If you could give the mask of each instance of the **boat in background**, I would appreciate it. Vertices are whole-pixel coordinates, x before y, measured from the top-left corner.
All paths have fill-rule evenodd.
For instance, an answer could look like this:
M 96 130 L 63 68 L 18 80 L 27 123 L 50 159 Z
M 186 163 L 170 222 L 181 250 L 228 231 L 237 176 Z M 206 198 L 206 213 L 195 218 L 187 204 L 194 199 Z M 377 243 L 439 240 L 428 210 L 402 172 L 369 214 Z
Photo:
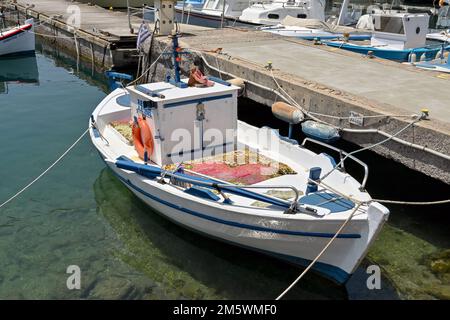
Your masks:
M 425 36 L 428 40 L 432 40 L 442 42 L 449 42 L 450 33 L 450 29 L 446 29 L 448 30 L 443 30 L 439 32 L 435 32 L 429 33 Z
M 299 19 L 316 19 L 321 21 L 325 21 L 325 0 L 304 0 L 300 1 L 296 0 L 280 0 L 278 1 L 250 1 L 250 6 L 242 11 L 242 13 L 239 18 L 239 21 L 248 22 L 261 25 L 276 25 L 282 22 L 287 17 L 295 17 Z
M 379 203 L 370 201 L 370 196 L 364 188 L 368 174 L 367 165 L 349 154 L 350 159 L 361 165 L 365 170 L 364 181 L 360 183 L 343 170 L 336 170 L 335 160 L 325 153 L 318 154 L 307 149 L 305 143 L 313 143 L 346 156 L 345 152 L 325 143 L 306 138 L 301 146 L 268 127 L 257 128 L 237 120 L 238 87 L 224 80 L 202 75 L 198 69 L 192 69 L 189 79 L 180 79 L 180 52 L 178 36 L 173 35 L 173 76 L 161 82 L 132 85 L 115 89 L 97 105 L 90 118 L 89 125 L 90 139 L 101 157 L 117 178 L 141 200 L 163 216 L 185 228 L 215 239 L 270 255 L 305 267 L 317 258 L 312 270 L 339 283 L 345 283 L 363 259 L 389 215 L 388 209 Z M 298 113 L 284 112 L 284 117 L 302 119 Z M 330 249 L 317 256 L 333 238 Z M 335 234 L 347 223 L 340 234 Z
M 234 26 L 242 26 L 275 25 L 280 23 L 285 17 L 290 16 L 301 18 L 324 20 L 325 16 L 324 9 L 324 0 L 306 0 L 302 1 L 294 0 L 267 1 L 263 2 L 259 1 L 237 0 L 206 0 L 202 8 L 197 8 L 193 7 L 189 9 L 186 5 L 184 11 L 180 1 L 175 8 L 178 15 L 183 14 L 185 23 L 211 27 Z
M 450 73 L 450 69 L 449 52 L 445 52 L 444 48 L 446 44 L 442 44 L 442 48 L 437 55 L 438 56 L 434 59 L 429 61 L 422 61 L 418 62 L 408 63 L 406 64 L 410 64 L 418 68 L 430 71 L 432 71 L 444 73 Z
M 35 45 L 34 22 L 32 18 L 25 21 L 23 25 L 20 25 L 13 27 L 0 30 L 0 56 L 19 54 L 33 53 L 35 50 Z
M 345 41 L 324 41 L 326 45 L 367 55 L 372 55 L 381 58 L 393 60 L 401 62 L 421 60 L 421 61 L 434 59 L 436 55 L 441 49 L 441 45 L 426 45 L 426 37 L 428 29 L 429 17 L 427 14 L 393 13 L 395 14 L 373 14 L 361 17 L 365 27 L 370 29 L 370 23 L 373 23 L 373 33 L 369 44 L 358 44 Z M 450 49 L 450 47 L 444 47 L 445 50 Z M 361 26 L 360 21 L 357 26 Z
M 356 41 L 367 40 L 371 39 L 371 33 L 372 32 L 345 26 L 339 26 L 315 19 L 300 19 L 287 16 L 280 25 L 274 26 L 261 27 L 260 30 L 282 36 L 291 37 L 307 40 L 329 40 L 343 38 Z

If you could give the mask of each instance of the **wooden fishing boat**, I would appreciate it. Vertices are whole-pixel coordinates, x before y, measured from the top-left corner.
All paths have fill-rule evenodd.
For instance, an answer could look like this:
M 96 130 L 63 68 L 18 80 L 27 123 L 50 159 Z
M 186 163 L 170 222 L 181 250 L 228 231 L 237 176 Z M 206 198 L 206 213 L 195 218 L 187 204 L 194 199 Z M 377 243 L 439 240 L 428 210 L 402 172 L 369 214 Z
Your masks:
M 89 123 L 91 140 L 101 157 L 118 179 L 148 206 L 170 220 L 188 229 L 216 239 L 277 257 L 302 266 L 309 264 L 335 235 L 346 220 L 351 219 L 329 248 L 314 265 L 313 270 L 339 283 L 344 283 L 356 269 L 387 219 L 389 211 L 382 205 L 373 201 L 364 188 L 368 174 L 368 166 L 352 156 L 348 158 L 361 165 L 365 172 L 362 184 L 338 167 L 332 157 L 325 153 L 318 154 L 306 149 L 305 143 L 316 143 L 345 156 L 345 152 L 334 147 L 308 138 L 300 146 L 269 128 L 256 128 L 237 119 L 237 107 L 238 87 L 219 79 L 198 77 L 180 80 L 178 60 L 180 50 L 175 35 L 173 47 L 174 77 L 166 81 L 117 88 L 99 103 L 93 112 Z

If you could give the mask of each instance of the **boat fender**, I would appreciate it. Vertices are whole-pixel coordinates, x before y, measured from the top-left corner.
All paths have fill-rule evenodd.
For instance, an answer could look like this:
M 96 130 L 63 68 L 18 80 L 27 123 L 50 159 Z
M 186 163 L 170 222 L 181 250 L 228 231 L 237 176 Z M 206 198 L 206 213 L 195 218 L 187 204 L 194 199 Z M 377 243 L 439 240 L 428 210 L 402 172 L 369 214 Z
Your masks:
M 417 61 L 417 57 L 415 53 L 413 52 L 412 51 L 409 55 L 409 62 L 411 63 L 415 63 Z
M 134 116 L 134 120 L 132 128 L 133 140 L 135 149 L 142 160 L 148 160 L 153 153 L 154 149 L 154 143 L 152 131 L 146 121 L 140 115 L 138 118 Z
M 307 186 L 305 194 L 308 195 L 309 193 L 316 192 L 318 189 L 318 185 L 311 181 L 312 180 L 317 182 L 319 181 L 322 169 L 319 167 L 311 167 L 309 173 L 309 179 L 311 180 L 308 180 Z
M 441 49 L 437 51 L 435 57 L 436 61 L 438 59 L 441 59 L 443 56 L 443 50 Z
M 245 87 L 245 83 L 243 79 L 239 78 L 234 78 L 227 81 L 229 82 L 229 83 L 240 88 L 242 91 Z
M 271 107 L 273 115 L 277 118 L 290 124 L 297 124 L 301 122 L 304 118 L 304 116 L 302 112 L 297 108 L 293 106 L 283 102 L 277 102 L 271 105 L 273 106 Z
M 424 62 L 426 59 L 426 55 L 424 52 L 420 57 L 419 61 L 422 62 Z
M 339 130 L 332 126 L 310 120 L 307 120 L 301 124 L 302 130 L 305 135 L 311 138 L 319 140 L 326 143 L 331 143 L 337 141 L 340 137 Z

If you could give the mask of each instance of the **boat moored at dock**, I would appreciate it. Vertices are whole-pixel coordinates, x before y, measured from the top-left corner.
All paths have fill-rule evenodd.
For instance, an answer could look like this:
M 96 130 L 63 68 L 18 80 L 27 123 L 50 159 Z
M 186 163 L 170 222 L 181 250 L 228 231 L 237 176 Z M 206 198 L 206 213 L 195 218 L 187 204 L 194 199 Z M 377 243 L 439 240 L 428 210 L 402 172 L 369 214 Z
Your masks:
M 90 121 L 90 137 L 101 157 L 121 182 L 150 207 L 169 219 L 186 228 L 216 239 L 264 253 L 304 266 L 310 263 L 334 236 L 334 242 L 313 266 L 313 270 L 339 283 L 345 283 L 363 258 L 387 219 L 389 211 L 379 203 L 373 202 L 364 188 L 369 170 L 366 165 L 352 156 L 365 170 L 365 177 L 362 183 L 339 169 L 333 159 L 325 153 L 317 154 L 280 135 L 270 128 L 257 128 L 237 120 L 237 98 L 239 88 L 221 79 L 203 77 L 198 71 L 192 72 L 190 79 L 180 79 L 178 62 L 180 49 L 174 36 L 173 55 L 176 75 L 164 82 L 131 85 L 114 90 L 95 108 Z M 331 149 L 336 149 L 322 142 L 316 142 Z M 304 144 L 316 141 L 308 138 Z M 337 231 L 344 225 L 342 232 Z
M 369 20 L 373 21 L 373 33 L 369 44 L 357 44 L 344 41 L 326 41 L 325 43 L 329 46 L 347 50 L 366 55 L 372 55 L 381 58 L 393 60 L 400 62 L 422 60 L 429 60 L 434 58 L 441 48 L 441 45 L 426 45 L 426 38 L 429 16 L 425 14 L 394 13 L 396 14 L 373 14 L 369 16 Z M 450 49 L 450 47 L 446 47 L 445 50 Z

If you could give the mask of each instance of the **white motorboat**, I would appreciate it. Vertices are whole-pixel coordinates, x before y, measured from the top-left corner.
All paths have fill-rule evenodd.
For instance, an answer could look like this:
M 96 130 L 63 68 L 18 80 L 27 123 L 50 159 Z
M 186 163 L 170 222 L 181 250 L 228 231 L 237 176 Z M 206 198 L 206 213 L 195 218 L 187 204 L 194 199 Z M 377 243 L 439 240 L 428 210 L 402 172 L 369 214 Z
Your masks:
M 365 169 L 365 179 L 362 184 L 342 170 L 334 169 L 337 163 L 326 153 L 317 154 L 267 128 L 257 128 L 237 120 L 237 98 L 239 88 L 225 81 L 211 77 L 198 86 L 195 79 L 204 79 L 202 75 L 191 71 L 191 78 L 180 80 L 177 36 L 173 46 L 174 78 L 167 81 L 128 86 L 116 89 L 100 102 L 93 112 L 89 123 L 91 140 L 101 157 L 119 180 L 147 205 L 168 219 L 188 229 L 216 239 L 271 255 L 304 266 L 311 262 L 332 238 L 347 219 L 351 218 L 329 248 L 313 266 L 313 270 L 339 283 L 344 283 L 356 269 L 387 219 L 389 211 L 382 205 L 373 201 L 364 188 L 368 173 L 366 164 L 350 156 Z M 304 143 L 315 142 L 339 152 L 344 152 L 326 144 L 307 138 Z
M 305 0 L 301 1 L 295 0 L 259 1 L 237 0 L 206 0 L 202 8 L 185 6 L 184 10 L 181 2 L 177 3 L 176 10 L 177 14 L 183 13 L 183 21 L 189 24 L 205 25 L 210 27 L 233 26 L 275 25 L 279 23 L 287 16 L 293 16 L 299 18 L 303 18 L 325 20 L 324 8 L 325 0 Z
M 34 24 L 33 19 L 27 19 L 24 24 L 14 27 L 6 29 L 0 30 L 0 56 L 18 54 L 34 52 L 35 48 L 35 43 Z
M 287 17 L 293 17 L 301 19 L 316 19 L 321 21 L 325 21 L 325 0 L 304 0 L 300 1 L 296 0 L 282 0 L 280 1 L 256 1 L 250 2 L 250 6 L 242 11 L 242 13 L 239 18 L 240 21 L 263 25 L 276 25 L 280 23 Z
M 260 30 L 282 36 L 298 38 L 308 40 L 322 39 L 323 40 L 329 40 L 341 38 L 346 38 L 349 40 L 369 40 L 371 37 L 371 32 L 350 27 L 339 26 L 315 19 L 300 19 L 287 16 L 282 23 L 276 26 L 271 26 L 261 27 Z

